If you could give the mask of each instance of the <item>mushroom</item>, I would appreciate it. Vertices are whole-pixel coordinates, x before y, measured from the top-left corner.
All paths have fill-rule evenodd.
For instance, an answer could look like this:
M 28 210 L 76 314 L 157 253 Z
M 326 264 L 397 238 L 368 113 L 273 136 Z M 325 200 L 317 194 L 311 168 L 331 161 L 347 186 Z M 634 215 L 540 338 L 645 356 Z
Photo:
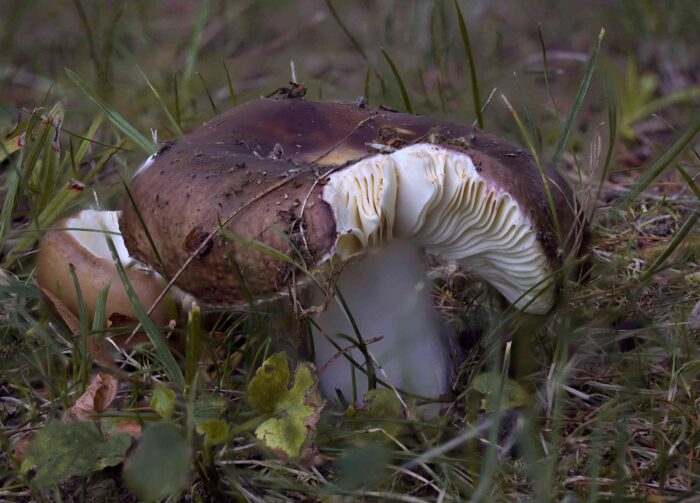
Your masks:
M 327 305 L 313 320 L 316 363 L 321 371 L 320 384 L 327 395 L 351 397 L 351 359 L 379 368 L 379 377 L 401 390 L 432 399 L 449 390 L 452 374 L 450 339 L 432 305 L 422 257 L 426 251 L 448 261 L 457 261 L 494 286 L 514 307 L 540 315 L 549 311 L 557 300 L 557 273 L 564 255 L 572 251 L 583 232 L 572 193 L 565 181 L 553 170 L 546 170 L 546 181 L 530 155 L 521 148 L 475 128 L 450 122 L 345 103 L 323 103 L 297 99 L 263 99 L 253 101 L 220 115 L 178 141 L 165 144 L 134 177 L 130 190 L 139 212 L 125 199 L 120 225 L 126 247 L 136 259 L 155 268 L 159 265 L 144 226 L 158 249 L 167 275 L 182 289 L 205 302 L 220 305 L 241 305 L 248 299 L 265 300 L 287 293 L 293 283 L 317 283 L 311 289 L 312 303 Z M 357 349 L 348 348 L 347 336 L 358 337 L 355 327 L 368 343 L 369 363 Z M 348 310 L 338 298 L 318 278 L 331 276 Z M 356 373 L 358 392 L 368 387 L 364 367 Z M 555 221 L 567 235 L 557 235 Z
M 45 234 L 40 245 L 37 263 L 37 281 L 40 286 L 52 294 L 74 314 L 79 314 L 79 301 L 70 267 L 74 266 L 88 319 L 93 320 L 99 292 L 105 287 L 109 286 L 105 307 L 106 318 L 116 324 L 135 322 L 136 316 L 118 273 L 107 243 L 107 235 L 111 236 L 121 262 L 126 267 L 132 262 L 119 231 L 118 220 L 120 212 L 112 211 L 83 210 L 56 223 L 56 229 Z M 149 307 L 161 292 L 165 284 L 162 277 L 153 270 L 137 266 L 127 269 L 126 274 L 142 304 Z M 165 303 L 160 303 L 150 315 L 157 325 L 165 325 L 169 319 Z

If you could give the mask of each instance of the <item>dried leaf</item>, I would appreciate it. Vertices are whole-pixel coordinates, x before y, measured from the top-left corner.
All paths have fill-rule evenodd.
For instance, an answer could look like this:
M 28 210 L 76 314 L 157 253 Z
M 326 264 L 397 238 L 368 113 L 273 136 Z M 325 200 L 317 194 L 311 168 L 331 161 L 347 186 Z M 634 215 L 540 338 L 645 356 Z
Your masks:
M 106 410 L 116 396 L 118 388 L 118 381 L 112 376 L 106 373 L 98 372 L 92 379 L 86 391 L 78 399 L 72 407 L 65 411 L 63 418 L 65 420 L 72 420 L 85 421 L 90 420 L 92 415 Z

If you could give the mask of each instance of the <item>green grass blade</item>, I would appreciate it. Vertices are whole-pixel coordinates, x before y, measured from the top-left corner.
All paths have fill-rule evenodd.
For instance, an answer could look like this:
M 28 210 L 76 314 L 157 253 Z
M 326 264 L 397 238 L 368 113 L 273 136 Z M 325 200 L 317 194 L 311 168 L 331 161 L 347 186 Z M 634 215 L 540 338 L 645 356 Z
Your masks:
M 178 123 L 173 116 L 162 98 L 160 94 L 148 78 L 141 68 L 139 68 L 140 73 L 154 95 L 160 104 L 171 126 L 180 138 L 184 136 L 184 134 Z
M 614 87 L 610 79 L 609 74 L 606 74 L 606 99 L 608 110 L 608 132 L 609 130 L 608 145 L 603 170 L 594 201 L 595 205 L 600 199 L 601 192 L 607 178 L 617 137 L 617 99 Z
M 88 344 L 87 340 L 88 334 L 88 319 L 87 310 L 79 282 L 75 270 L 75 266 L 69 263 L 69 268 L 72 278 L 76 294 L 78 304 L 79 324 L 80 329 L 79 340 L 79 353 L 73 357 L 79 359 L 79 363 L 74 370 L 76 379 L 86 385 L 88 378 Z
M 584 99 L 586 95 L 595 69 L 603 38 L 605 33 L 605 29 L 601 29 L 599 33 L 598 38 L 587 63 L 583 78 L 579 87 L 574 104 L 565 124 L 560 140 L 552 159 L 552 164 L 557 165 L 560 160 L 563 153 L 567 146 L 571 130 L 575 120 L 583 104 Z
M 679 137 L 674 143 L 652 166 L 640 179 L 637 184 L 633 189 L 620 199 L 619 204 L 627 204 L 641 194 L 653 181 L 658 176 L 663 172 L 666 168 L 686 147 L 700 130 L 700 115 L 698 115 L 688 128 Z
M 202 73 L 196 72 L 197 75 L 201 82 L 203 86 L 209 102 L 212 109 L 214 113 L 218 113 L 217 108 L 205 80 L 201 74 Z
M 681 175 L 684 179 L 695 196 L 700 200 L 700 188 L 696 185 L 694 180 L 680 164 L 679 163 L 676 167 L 677 170 Z
M 649 267 L 647 271 L 642 278 L 642 283 L 650 278 L 662 267 L 664 263 L 683 242 L 688 236 L 693 229 L 700 215 L 700 210 L 696 210 L 691 215 L 683 224 L 668 245 Z
M 371 66 L 368 58 L 362 47 L 354 36 L 346 26 L 343 22 L 332 4 L 330 0 L 326 0 L 326 3 L 330 11 L 332 16 L 341 29 L 345 34 L 350 41 L 352 46 L 355 50 L 361 57 L 361 58 Z
M 139 221 L 139 223 L 145 234 L 152 250 L 157 260 L 160 267 L 160 272 L 166 280 L 170 279 L 167 276 L 167 271 L 165 264 L 146 224 L 134 199 L 128 184 L 124 179 L 120 179 L 124 188 L 130 203 Z
M 655 273 L 661 269 L 665 262 L 673 253 L 686 239 L 693 229 L 700 216 L 700 209 L 696 209 L 687 219 L 680 228 L 666 247 L 650 266 L 644 274 L 641 280 L 643 283 L 652 277 Z M 681 175 L 699 200 L 700 200 L 700 190 L 694 182 L 692 177 L 678 164 L 677 170 Z
M 282 252 L 260 241 L 248 239 L 242 236 L 230 232 L 221 226 L 218 232 L 225 238 L 238 243 L 281 262 L 296 266 L 298 265 L 294 260 Z
M 173 75 L 173 92 L 174 96 L 175 118 L 177 123 L 181 128 L 181 115 L 179 95 L 178 81 L 177 76 L 177 71 Z
M 368 65 L 366 69 L 364 80 L 363 93 L 364 98 L 369 101 L 370 86 L 371 70 L 370 66 Z
M 403 101 L 406 109 L 408 113 L 413 113 L 412 106 L 406 89 L 402 79 L 398 70 L 396 66 L 391 58 L 384 48 L 381 48 L 381 51 L 385 59 L 390 67 L 393 74 L 399 86 Z
M 108 293 L 111 285 L 107 285 L 99 291 L 96 302 L 95 310 L 92 323 L 92 330 L 93 334 L 99 332 L 103 328 L 104 324 L 105 317 L 106 311 L 106 302 Z
M 185 379 L 188 386 L 192 386 L 197 370 L 197 366 L 201 356 L 202 335 L 201 318 L 201 312 L 200 307 L 193 302 L 188 315 L 186 334 L 186 351 L 185 356 L 186 360 L 185 369 Z
M 481 102 L 477 76 L 474 61 L 473 55 L 468 32 L 466 25 L 458 0 L 454 0 L 454 3 L 457 14 L 460 33 L 470 72 L 471 85 L 472 89 L 473 104 L 479 128 L 483 128 L 484 122 L 481 107 Z
M 358 41 L 343 22 L 330 0 L 326 0 L 326 4 L 333 18 L 350 41 L 354 49 L 367 64 L 368 66 L 375 75 L 380 83 L 382 97 L 385 92 L 385 85 L 384 80 L 367 56 L 364 50 Z M 364 96 L 369 99 L 368 95 Z
M 196 15 L 192 34 L 186 56 L 185 68 L 183 77 L 185 89 L 189 89 L 189 83 L 194 72 L 199 53 L 205 25 L 211 3 L 210 0 L 204 0 L 199 5 Z
M 232 106 L 235 107 L 237 104 L 237 96 L 235 92 L 230 74 L 225 61 L 222 60 L 222 64 L 225 72 L 227 83 L 227 87 L 230 101 Z
M 69 77 L 81 90 L 104 114 L 109 121 L 135 144 L 148 154 L 153 154 L 156 148 L 154 144 L 143 135 L 119 114 L 106 103 L 74 72 L 67 68 L 65 70 Z
M 488 501 L 488 495 L 498 471 L 498 440 L 503 412 L 503 408 L 505 393 L 505 386 L 508 379 L 508 371 L 510 367 L 511 345 L 511 341 L 506 344 L 500 372 L 501 376 L 497 393 L 495 397 L 496 409 L 491 415 L 492 422 L 489 433 L 488 443 L 482 464 L 481 471 L 479 475 L 478 484 L 472 497 L 472 501 Z
M 150 340 L 154 347 L 157 356 L 171 380 L 178 385 L 181 389 L 185 389 L 185 378 L 167 343 L 156 326 L 150 318 L 132 286 L 110 235 L 106 235 L 106 240 L 109 248 L 116 268 L 135 313 Z
M 556 115 L 558 122 L 561 118 L 561 115 L 549 81 L 549 71 L 546 47 L 542 33 L 541 24 L 538 28 L 538 33 L 543 61 L 543 65 L 544 69 L 543 73 L 546 87 Z
M 534 159 L 537 168 L 540 174 L 546 194 L 554 230 L 559 240 L 561 241 L 562 237 L 558 216 L 549 184 L 539 157 L 532 141 L 527 133 L 517 112 L 512 106 L 505 96 L 502 95 L 501 97 L 514 118 L 524 140 Z

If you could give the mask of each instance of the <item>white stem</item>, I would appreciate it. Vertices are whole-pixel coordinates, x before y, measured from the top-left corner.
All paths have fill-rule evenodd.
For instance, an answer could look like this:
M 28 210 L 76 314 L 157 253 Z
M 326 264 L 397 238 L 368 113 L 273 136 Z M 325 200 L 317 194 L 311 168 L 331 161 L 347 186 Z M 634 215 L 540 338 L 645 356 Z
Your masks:
M 434 309 L 422 261 L 422 253 L 418 247 L 399 241 L 393 241 L 372 252 L 343 271 L 336 283 L 365 342 L 381 336 L 381 340 L 369 344 L 368 349 L 381 368 L 376 369 L 376 377 L 405 392 L 429 398 L 435 398 L 448 391 L 453 370 L 450 357 L 449 330 Z M 320 372 L 320 388 L 329 399 L 335 399 L 339 389 L 348 402 L 352 400 L 352 366 L 324 336 L 314 329 L 314 345 L 317 368 Z M 314 319 L 326 335 L 342 348 L 350 348 L 351 342 L 336 335 L 341 332 L 357 340 L 351 324 L 337 298 L 330 301 L 326 310 Z M 357 397 L 360 402 L 368 388 L 367 377 L 361 370 L 355 369 Z M 355 348 L 346 353 L 366 369 L 365 357 Z M 324 300 L 323 294 L 317 288 L 314 292 L 314 303 L 321 304 Z

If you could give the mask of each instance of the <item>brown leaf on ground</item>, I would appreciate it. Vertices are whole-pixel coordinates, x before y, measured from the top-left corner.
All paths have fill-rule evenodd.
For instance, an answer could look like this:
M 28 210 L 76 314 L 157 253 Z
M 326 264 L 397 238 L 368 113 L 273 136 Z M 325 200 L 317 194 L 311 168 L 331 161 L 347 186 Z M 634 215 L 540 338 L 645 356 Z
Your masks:
M 111 375 L 99 371 L 93 378 L 87 389 L 71 408 L 65 411 L 63 418 L 65 420 L 74 420 L 83 421 L 90 420 L 92 415 L 106 410 L 116 396 L 118 387 L 118 381 Z
M 114 433 L 123 432 L 127 433 L 135 439 L 140 439 L 142 431 L 142 427 L 140 423 L 136 421 L 130 420 L 126 420 L 121 422 L 115 427 Z

